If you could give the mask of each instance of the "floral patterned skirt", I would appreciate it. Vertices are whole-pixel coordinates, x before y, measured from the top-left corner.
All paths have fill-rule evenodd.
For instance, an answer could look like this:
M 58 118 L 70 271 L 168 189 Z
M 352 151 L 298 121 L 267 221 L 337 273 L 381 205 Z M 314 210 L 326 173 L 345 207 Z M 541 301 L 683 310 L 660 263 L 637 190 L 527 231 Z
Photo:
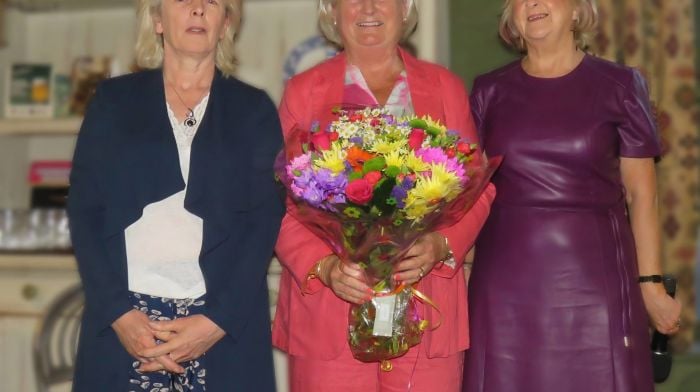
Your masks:
M 203 356 L 195 360 L 180 364 L 186 371 L 182 374 L 173 374 L 163 371 L 143 373 L 137 370 L 141 364 L 138 360 L 133 362 L 129 373 L 130 381 L 129 392 L 185 392 L 189 391 L 200 392 L 206 391 L 206 379 L 205 358 Z M 169 299 L 131 292 L 130 299 L 133 307 L 145 314 L 152 320 L 172 320 L 183 317 L 200 314 L 205 302 L 204 296 L 196 299 Z

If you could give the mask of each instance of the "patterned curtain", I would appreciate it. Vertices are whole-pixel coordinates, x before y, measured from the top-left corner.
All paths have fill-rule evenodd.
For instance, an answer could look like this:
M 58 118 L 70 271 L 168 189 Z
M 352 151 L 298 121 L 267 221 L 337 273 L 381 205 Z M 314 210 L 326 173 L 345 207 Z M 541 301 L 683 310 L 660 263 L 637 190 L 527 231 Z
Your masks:
M 0 48 L 2 48 L 7 44 L 5 38 L 5 16 L 7 4 L 6 5 L 6 0 L 0 0 Z
M 657 167 L 659 183 L 660 222 L 662 229 L 662 255 L 665 271 L 676 275 L 679 280 L 677 295 L 684 307 L 681 332 L 673 341 L 676 351 L 684 351 L 692 344 L 696 317 L 694 281 L 698 215 L 698 182 L 700 174 L 698 156 L 700 115 L 696 100 L 696 91 L 693 0 L 598 0 L 601 16 L 600 33 L 596 40 L 593 51 L 603 57 L 640 69 L 648 81 L 652 100 L 657 108 L 658 123 L 664 147 L 663 156 Z

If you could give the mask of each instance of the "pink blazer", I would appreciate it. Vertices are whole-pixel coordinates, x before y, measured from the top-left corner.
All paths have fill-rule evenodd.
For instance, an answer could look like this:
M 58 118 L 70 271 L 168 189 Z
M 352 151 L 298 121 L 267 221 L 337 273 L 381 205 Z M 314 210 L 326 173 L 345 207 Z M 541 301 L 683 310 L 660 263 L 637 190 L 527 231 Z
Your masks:
M 326 360 L 337 358 L 345 346 L 349 304 L 335 296 L 332 291 L 315 279 L 304 293 L 302 289 L 307 274 L 318 260 L 332 253 L 329 247 L 288 214 L 284 217 L 276 248 L 276 253 L 283 267 L 275 319 L 273 325 L 273 344 L 293 356 Z M 466 283 L 462 271 L 463 262 L 489 212 L 496 188 L 490 185 L 463 220 L 441 232 L 447 238 L 458 263 L 455 269 L 445 266 L 435 269 L 418 283 L 418 289 L 433 299 L 440 309 L 442 322 L 438 329 L 424 333 L 423 342 L 428 357 L 446 357 L 469 347 Z M 477 135 L 471 116 L 467 94 L 460 79 L 441 66 L 422 61 L 401 50 L 415 112 L 419 115 L 428 115 L 443 122 L 450 129 L 457 130 L 472 141 L 477 141 Z M 344 89 L 345 55 L 341 54 L 289 80 L 280 105 L 279 111 L 284 135 L 297 128 L 310 129 L 312 121 L 320 121 L 322 128 L 332 120 L 331 107 L 341 103 Z M 431 307 L 419 305 L 427 320 L 435 321 L 438 317 Z

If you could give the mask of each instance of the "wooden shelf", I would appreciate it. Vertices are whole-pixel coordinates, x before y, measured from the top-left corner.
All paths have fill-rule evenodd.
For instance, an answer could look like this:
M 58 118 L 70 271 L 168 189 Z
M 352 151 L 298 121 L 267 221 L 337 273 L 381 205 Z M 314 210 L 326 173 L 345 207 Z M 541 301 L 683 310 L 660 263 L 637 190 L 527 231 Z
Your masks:
M 82 121 L 82 117 L 67 117 L 69 118 L 51 119 L 0 119 L 0 135 L 74 135 L 78 133 Z

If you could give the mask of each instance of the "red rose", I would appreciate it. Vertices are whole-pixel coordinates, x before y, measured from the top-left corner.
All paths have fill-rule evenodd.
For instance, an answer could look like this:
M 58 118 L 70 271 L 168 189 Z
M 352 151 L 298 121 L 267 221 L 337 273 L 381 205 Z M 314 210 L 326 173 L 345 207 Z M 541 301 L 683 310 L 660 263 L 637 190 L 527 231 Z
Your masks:
M 335 141 L 338 140 L 339 136 L 340 135 L 336 132 L 330 132 L 329 135 L 331 141 Z
M 408 143 L 411 149 L 414 150 L 420 149 L 424 140 L 426 137 L 426 135 L 424 131 L 420 129 L 413 129 L 413 130 L 410 134 L 408 139 Z
M 457 150 L 462 154 L 466 155 L 470 155 L 473 151 L 472 147 L 471 146 L 469 143 L 461 142 L 457 144 Z
M 349 121 L 352 122 L 359 122 L 364 120 L 364 116 L 360 113 L 356 113 L 349 116 Z
M 381 123 L 381 121 L 379 119 L 375 118 L 373 118 L 370 123 L 371 126 L 375 127 L 380 125 Z
M 446 150 L 446 155 L 449 157 L 447 158 L 452 158 L 454 157 L 456 153 L 454 148 L 450 148 Z
M 368 181 L 371 186 L 374 187 L 382 177 L 381 173 L 377 171 L 370 171 L 364 175 L 364 179 Z
M 372 199 L 373 195 L 373 186 L 366 179 L 362 178 L 363 179 L 352 180 L 346 187 L 345 192 L 348 199 L 352 202 L 361 205 L 365 205 Z
M 315 150 L 319 151 L 322 150 L 326 150 L 330 149 L 331 141 L 330 134 L 326 132 L 317 132 L 311 135 L 311 142 Z

